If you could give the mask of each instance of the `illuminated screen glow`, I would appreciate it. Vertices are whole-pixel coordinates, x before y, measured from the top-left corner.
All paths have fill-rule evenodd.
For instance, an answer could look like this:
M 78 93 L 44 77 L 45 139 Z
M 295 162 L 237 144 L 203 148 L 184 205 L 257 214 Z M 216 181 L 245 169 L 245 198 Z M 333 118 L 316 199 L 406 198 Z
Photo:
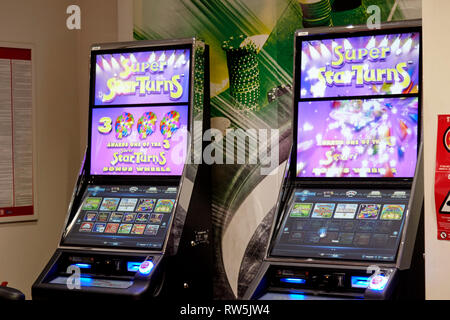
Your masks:
M 321 258 L 326 259 L 372 261 L 395 261 L 402 235 L 405 218 L 408 209 L 410 194 L 410 190 L 402 189 L 381 189 L 377 190 L 365 189 L 315 189 L 296 189 L 286 208 L 282 223 L 277 233 L 272 250 L 270 255 L 284 257 Z
M 172 217 L 172 213 L 176 210 L 177 187 L 165 186 L 159 186 L 99 185 L 91 185 L 86 189 L 76 215 L 68 226 L 63 236 L 63 243 L 67 245 L 99 247 L 131 248 L 135 249 L 158 250 L 162 249 Z M 131 272 L 136 272 L 143 262 L 135 261 L 128 261 L 127 270 Z
M 420 76 L 419 71 L 420 33 L 403 33 L 317 40 L 303 41 L 301 45 L 301 64 L 300 99 L 331 97 L 400 94 L 418 93 Z
M 417 154 L 418 110 L 418 97 L 392 98 L 342 100 L 300 101 L 298 106 L 297 155 L 296 173 L 298 177 L 403 177 L 414 177 Z
M 141 175 L 178 176 L 182 174 L 187 151 L 188 105 L 170 106 L 121 107 L 109 108 L 92 108 L 91 144 L 90 161 L 90 174 L 95 175 Z
M 172 49 L 166 50 L 120 53 L 104 54 L 97 55 L 95 59 L 95 77 L 94 104 L 98 106 L 125 104 L 166 103 L 179 102 L 187 103 L 189 98 L 190 49 Z

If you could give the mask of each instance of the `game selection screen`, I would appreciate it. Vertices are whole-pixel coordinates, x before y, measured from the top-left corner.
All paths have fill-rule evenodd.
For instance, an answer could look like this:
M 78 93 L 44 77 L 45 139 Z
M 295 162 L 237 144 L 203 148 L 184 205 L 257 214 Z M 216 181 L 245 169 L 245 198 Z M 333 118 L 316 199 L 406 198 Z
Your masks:
M 272 256 L 292 256 L 297 257 L 354 260 L 383 261 L 394 261 L 396 257 L 410 195 L 410 190 L 362 190 L 340 189 L 313 189 L 309 190 L 297 189 L 285 213 L 282 224 L 271 252 Z
M 190 49 L 176 49 L 144 51 L 104 54 L 98 54 L 95 58 L 95 78 L 94 105 L 101 106 L 130 104 L 167 103 L 178 102 L 187 104 L 189 97 L 190 61 Z
M 82 204 L 71 223 L 67 228 L 63 238 L 63 245 L 76 245 L 108 247 L 137 248 L 155 250 L 162 249 L 175 204 L 177 192 L 177 187 L 157 186 L 89 186 L 84 194 Z
M 141 175 L 178 176 L 182 174 L 186 156 L 188 141 L 188 105 L 157 106 L 130 107 L 92 108 L 90 171 L 91 175 Z

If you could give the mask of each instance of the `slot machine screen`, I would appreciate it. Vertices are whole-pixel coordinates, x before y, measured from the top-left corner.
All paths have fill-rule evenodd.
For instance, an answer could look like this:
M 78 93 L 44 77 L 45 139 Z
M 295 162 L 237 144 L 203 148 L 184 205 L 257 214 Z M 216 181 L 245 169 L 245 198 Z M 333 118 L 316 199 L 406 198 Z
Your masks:
M 177 187 L 157 186 L 90 185 L 83 196 L 82 203 L 72 221 L 67 228 L 63 236 L 63 245 L 78 245 L 98 247 L 110 247 L 155 250 L 161 250 L 172 218 L 172 212 L 175 206 Z
M 96 108 L 92 110 L 92 129 L 90 145 L 91 151 L 90 174 L 95 175 L 137 175 L 180 176 L 183 171 L 187 151 L 188 123 L 188 105 L 156 106 L 151 106 L 132 107 Z
M 346 260 L 381 261 L 390 262 L 395 261 L 407 211 L 410 194 L 410 190 L 401 189 L 397 190 L 341 189 L 297 189 L 292 196 L 290 203 L 285 212 L 281 227 L 277 235 L 271 254 L 277 256 L 315 258 Z
M 300 178 L 408 178 L 414 177 L 420 134 L 420 33 L 411 31 L 403 32 L 392 30 L 388 33 L 375 33 L 371 35 L 353 36 L 323 35 L 297 39 L 297 52 L 296 63 L 301 68 L 297 77 L 295 138 L 296 148 L 295 177 Z
M 89 139 L 89 166 L 91 175 L 96 176 L 182 176 L 187 153 L 190 110 L 189 106 L 190 92 L 191 48 L 187 45 L 150 49 L 93 51 L 91 74 L 93 81 L 91 100 Z
M 97 106 L 149 104 L 174 103 L 188 103 L 189 99 L 190 62 L 191 50 L 185 47 L 168 47 L 163 49 L 132 51 L 117 50 L 104 52 L 95 52 L 91 62 L 94 81 L 93 104 Z

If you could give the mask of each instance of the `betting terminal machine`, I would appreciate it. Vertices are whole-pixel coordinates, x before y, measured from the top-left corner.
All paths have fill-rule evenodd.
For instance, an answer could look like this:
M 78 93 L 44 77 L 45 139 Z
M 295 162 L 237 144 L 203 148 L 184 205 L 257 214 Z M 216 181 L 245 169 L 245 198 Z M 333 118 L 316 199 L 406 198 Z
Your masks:
M 203 130 L 209 127 L 209 48 L 201 40 L 193 39 L 146 41 L 94 45 L 91 49 L 89 127 L 87 151 L 73 194 L 61 239 L 57 250 L 32 287 L 32 299 L 103 296 L 137 299 L 171 297 L 212 298 L 211 272 L 212 260 L 210 206 L 210 175 L 207 167 L 201 164 Z
M 280 193 L 269 243 L 259 272 L 244 295 L 245 299 L 401 299 L 407 286 L 410 299 L 423 295 L 423 239 L 423 232 L 419 227 L 423 220 L 423 178 L 421 132 L 421 21 L 383 24 L 380 29 L 368 30 L 366 26 L 304 29 L 296 32 L 295 40 L 293 148 Z

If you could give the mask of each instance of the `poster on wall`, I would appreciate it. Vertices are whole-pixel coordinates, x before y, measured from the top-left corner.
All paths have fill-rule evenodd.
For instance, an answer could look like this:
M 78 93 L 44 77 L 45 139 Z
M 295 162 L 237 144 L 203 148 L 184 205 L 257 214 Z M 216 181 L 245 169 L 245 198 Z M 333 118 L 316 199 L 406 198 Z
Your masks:
M 32 75 L 32 48 L 28 46 L 11 46 L 0 43 L 0 165 L 0 223 L 7 222 L 37 220 L 33 199 L 33 136 L 32 127 L 33 112 Z
M 435 204 L 437 220 L 437 236 L 438 240 L 450 240 L 450 115 L 438 115 L 437 139 L 436 156 L 435 181 Z

